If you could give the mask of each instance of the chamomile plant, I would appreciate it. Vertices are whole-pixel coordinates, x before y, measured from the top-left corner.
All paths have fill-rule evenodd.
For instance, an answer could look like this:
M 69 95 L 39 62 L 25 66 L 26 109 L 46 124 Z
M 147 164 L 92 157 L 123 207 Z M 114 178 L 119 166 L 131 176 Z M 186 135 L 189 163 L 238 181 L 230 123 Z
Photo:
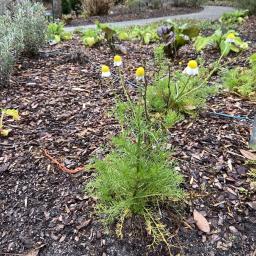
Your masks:
M 190 60 L 183 72 L 177 71 L 172 74 L 170 70 L 168 75 L 160 79 L 156 79 L 154 83 L 148 87 L 147 99 L 150 112 L 153 118 L 159 121 L 162 120 L 164 125 L 168 128 L 173 126 L 177 122 L 181 120 L 186 114 L 195 115 L 197 109 L 205 103 L 208 96 L 217 92 L 217 87 L 211 86 L 213 87 L 208 86 L 209 75 L 207 74 L 209 71 L 203 68 L 200 69 L 196 60 Z
M 175 202 L 183 199 L 184 193 L 180 187 L 183 180 L 182 176 L 175 170 L 175 164 L 170 159 L 170 154 L 167 149 L 166 138 L 166 134 L 161 128 L 157 128 L 150 120 L 147 115 L 146 93 L 147 89 L 145 85 L 145 68 L 139 67 L 135 73 L 135 77 L 141 88 L 138 99 L 136 101 L 131 98 L 129 91 L 126 87 L 124 77 L 120 71 L 120 82 L 126 96 L 126 102 L 118 98 L 114 109 L 115 117 L 122 128 L 120 133 L 112 138 L 112 150 L 102 159 L 96 159 L 94 163 L 86 168 L 92 168 L 96 170 L 96 176 L 86 187 L 85 191 L 98 199 L 97 209 L 99 213 L 104 215 L 104 223 L 111 223 L 117 221 L 116 233 L 120 236 L 124 235 L 123 228 L 125 220 L 132 215 L 139 215 L 143 217 L 145 221 L 148 233 L 153 236 L 154 242 L 164 242 L 170 251 L 170 247 L 167 241 L 169 234 L 160 220 L 159 211 L 155 209 L 160 207 L 162 203 Z M 112 72 L 109 67 L 102 66 L 102 78 L 105 83 L 111 83 Z M 115 68 L 122 69 L 122 58 L 119 56 L 115 56 L 114 61 Z

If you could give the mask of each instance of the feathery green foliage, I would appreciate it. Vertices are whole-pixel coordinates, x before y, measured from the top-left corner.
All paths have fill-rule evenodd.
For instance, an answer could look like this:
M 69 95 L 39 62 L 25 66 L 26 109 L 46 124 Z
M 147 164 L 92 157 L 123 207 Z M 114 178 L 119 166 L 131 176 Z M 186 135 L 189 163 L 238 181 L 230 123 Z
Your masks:
M 239 94 L 243 97 L 245 97 L 251 99 L 256 99 L 256 65 L 255 58 L 256 60 L 256 54 L 255 54 L 250 57 L 251 66 L 250 68 L 246 68 L 238 67 L 227 71 L 224 75 L 223 79 L 224 87 L 230 90 Z
M 130 104 L 118 103 L 116 112 L 121 124 L 126 124 L 124 130 L 117 136 L 113 138 L 113 150 L 102 160 L 97 160 L 93 166 L 97 170 L 98 174 L 96 178 L 87 186 L 87 190 L 91 191 L 100 201 L 99 211 L 106 214 L 106 220 L 110 222 L 121 217 L 127 211 L 136 214 L 145 214 L 146 210 L 157 203 L 166 200 L 177 200 L 182 198 L 183 193 L 179 186 L 182 181 L 182 176 L 175 171 L 173 163 L 169 159 L 170 155 L 166 149 L 165 142 L 165 136 L 161 130 L 155 130 L 145 118 L 143 106 L 139 103 L 131 107 Z

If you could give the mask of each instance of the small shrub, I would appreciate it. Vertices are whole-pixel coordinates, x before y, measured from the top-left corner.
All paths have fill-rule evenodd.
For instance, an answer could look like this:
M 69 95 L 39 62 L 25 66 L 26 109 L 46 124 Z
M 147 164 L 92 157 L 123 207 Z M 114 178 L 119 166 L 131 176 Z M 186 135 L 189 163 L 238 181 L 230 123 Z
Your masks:
M 168 152 L 166 143 L 167 139 L 166 133 L 161 129 L 154 126 L 148 118 L 145 98 L 147 88 L 146 83 L 137 102 L 132 101 L 125 87 L 124 76 L 120 74 L 120 80 L 125 94 L 127 98 L 127 103 L 118 99 L 114 113 L 121 127 L 121 133 L 113 138 L 111 151 L 103 160 L 98 160 L 89 167 L 97 169 L 97 177 L 87 185 L 86 191 L 99 199 L 98 210 L 100 214 L 104 214 L 104 222 L 109 223 L 118 220 L 117 229 L 117 234 L 122 237 L 122 229 L 125 219 L 132 214 L 140 215 L 144 218 L 147 228 L 148 233 L 153 236 L 154 242 L 164 241 L 167 246 L 170 250 L 166 237 L 168 233 L 159 219 L 155 217 L 156 213 L 155 208 L 167 201 L 173 202 L 184 198 L 184 193 L 180 187 L 183 180 L 182 176 L 177 172 Z M 144 75 L 144 68 L 137 69 L 136 75 Z M 108 71 L 110 69 L 105 65 Z M 108 74 L 107 80 L 110 79 Z
M 164 137 L 160 130 L 155 132 L 147 123 L 145 119 L 142 106 L 137 106 L 134 112 L 134 116 L 129 115 L 128 110 L 125 114 L 126 127 L 120 135 L 113 138 L 113 150 L 102 160 L 97 160 L 94 166 L 98 172 L 97 178 L 90 184 L 88 188 L 95 189 L 95 195 L 100 199 L 101 205 L 100 210 L 107 215 L 106 218 L 111 222 L 121 217 L 126 210 L 134 214 L 145 214 L 145 208 L 149 207 L 150 203 L 156 203 L 159 199 L 159 202 L 165 200 L 176 200 L 182 197 L 182 191 L 178 188 L 183 178 L 174 169 L 173 164 L 168 160 L 169 155 L 164 146 Z
M 84 12 L 89 16 L 106 15 L 108 14 L 109 10 L 113 3 L 113 1 L 111 0 L 82 0 L 82 7 Z
M 33 3 L 28 0 L 24 0 L 16 5 L 14 9 L 14 14 L 13 21 L 16 25 L 22 32 L 23 36 L 23 46 L 24 44 L 23 52 L 33 55 L 38 53 L 39 49 L 45 44 L 47 24 L 44 14 L 45 10 L 42 4 L 38 3 Z
M 8 84 L 9 82 L 9 78 L 12 72 L 14 64 L 15 64 L 15 59 L 23 49 L 23 35 L 21 30 L 12 22 L 11 17 L 9 13 L 5 13 L 7 14 L 3 16 L 0 16 L 0 86 L 4 86 Z
M 255 85 L 256 77 L 256 71 L 255 54 L 250 58 L 251 60 L 251 68 L 243 68 L 239 67 L 228 71 L 224 74 L 223 83 L 224 81 L 224 87 L 228 89 L 233 92 L 237 93 L 243 97 L 250 99 L 256 99 L 256 83 Z
M 256 1 L 254 0 L 235 0 L 236 3 L 238 7 L 243 8 L 241 9 L 246 9 L 250 12 L 249 13 L 253 15 L 254 14 L 256 14 Z
M 8 84 L 9 82 L 9 78 L 12 72 L 14 64 L 15 64 L 15 57 L 12 50 L 13 50 L 13 44 L 14 38 L 13 34 L 9 34 L 7 37 L 1 38 L 0 43 L 0 86 L 4 86 Z

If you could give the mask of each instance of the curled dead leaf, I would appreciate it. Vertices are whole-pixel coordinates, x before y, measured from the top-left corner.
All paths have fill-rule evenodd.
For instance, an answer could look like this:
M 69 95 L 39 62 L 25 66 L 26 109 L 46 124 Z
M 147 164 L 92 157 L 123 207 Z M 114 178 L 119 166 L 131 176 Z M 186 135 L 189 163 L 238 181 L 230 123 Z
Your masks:
M 209 233 L 210 231 L 210 226 L 208 222 L 204 216 L 199 212 L 196 210 L 194 210 L 193 215 L 193 217 L 195 221 L 198 228 L 202 231 L 206 233 Z
M 241 149 L 240 151 L 242 155 L 246 158 L 250 160 L 256 161 L 256 154 L 252 153 L 252 152 Z

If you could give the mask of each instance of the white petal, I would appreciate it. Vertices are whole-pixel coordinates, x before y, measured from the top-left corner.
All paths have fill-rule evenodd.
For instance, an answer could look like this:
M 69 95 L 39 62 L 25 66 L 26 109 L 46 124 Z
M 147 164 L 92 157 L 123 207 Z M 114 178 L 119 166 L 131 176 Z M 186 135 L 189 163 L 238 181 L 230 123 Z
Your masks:
M 136 76 L 136 80 L 139 81 L 144 81 L 144 76 Z
M 102 78 L 107 78 L 111 76 L 111 72 L 102 72 Z
M 227 38 L 226 41 L 228 43 L 234 43 L 236 41 L 233 39 Z
M 120 62 L 114 62 L 114 66 L 117 67 L 123 66 L 122 65 L 122 61 L 118 61 Z
M 199 68 L 191 69 L 193 68 L 187 67 L 186 67 L 183 72 L 184 73 L 190 76 L 193 76 L 198 75 L 199 71 Z

